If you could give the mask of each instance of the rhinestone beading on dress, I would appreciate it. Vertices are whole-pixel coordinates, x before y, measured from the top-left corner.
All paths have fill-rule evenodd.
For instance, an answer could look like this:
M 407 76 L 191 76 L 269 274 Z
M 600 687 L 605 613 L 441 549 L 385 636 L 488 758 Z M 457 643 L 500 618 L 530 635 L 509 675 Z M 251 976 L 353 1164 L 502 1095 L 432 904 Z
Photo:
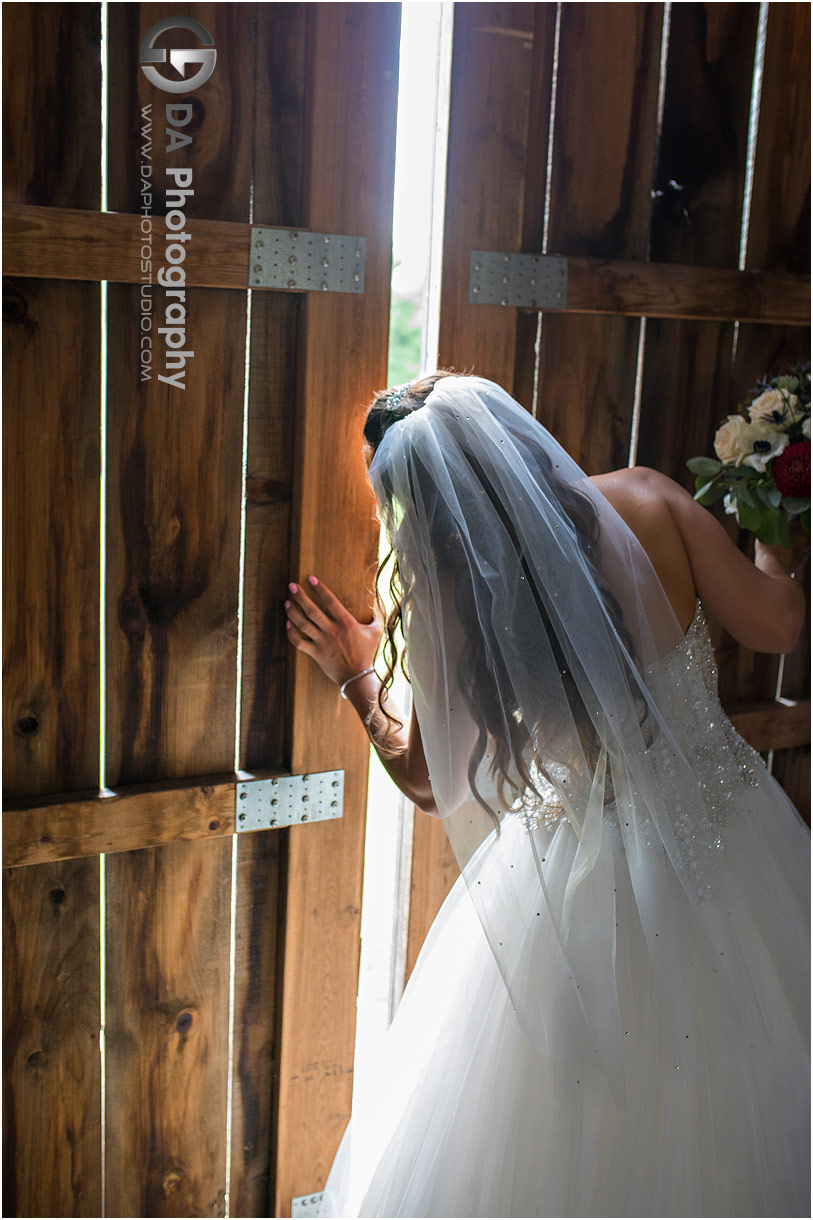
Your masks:
M 669 820 L 688 876 L 701 896 L 711 891 L 712 856 L 722 849 L 725 823 L 739 809 L 740 784 L 757 787 L 765 767 L 760 757 L 735 730 L 719 702 L 717 664 L 705 615 L 698 598 L 692 622 L 682 641 L 648 673 L 659 692 L 659 703 L 668 717 L 679 751 L 674 750 L 669 739 L 659 735 L 647 751 L 652 770 L 662 790 L 676 793 L 668 808 Z M 528 792 L 510 808 L 507 815 L 519 817 L 529 830 L 552 829 L 567 817 L 553 787 L 540 777 L 541 801 Z M 642 795 L 634 784 L 636 831 L 647 845 L 663 840 L 653 825 Z M 686 808 L 677 793 L 687 790 L 678 780 L 687 775 L 687 762 L 693 772 L 700 796 Z M 604 806 L 605 825 L 623 846 L 624 833 L 614 801 Z

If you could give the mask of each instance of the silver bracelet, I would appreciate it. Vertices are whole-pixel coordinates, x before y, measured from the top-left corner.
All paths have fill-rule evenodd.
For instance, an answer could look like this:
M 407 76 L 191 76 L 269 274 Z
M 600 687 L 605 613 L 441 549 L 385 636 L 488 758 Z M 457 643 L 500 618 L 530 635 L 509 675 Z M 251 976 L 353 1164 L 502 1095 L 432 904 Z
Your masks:
M 346 687 L 352 682 L 370 673 L 374 672 L 374 667 L 369 667 L 350 677 L 341 685 L 340 690 L 341 697 L 347 701 L 348 696 L 346 694 Z

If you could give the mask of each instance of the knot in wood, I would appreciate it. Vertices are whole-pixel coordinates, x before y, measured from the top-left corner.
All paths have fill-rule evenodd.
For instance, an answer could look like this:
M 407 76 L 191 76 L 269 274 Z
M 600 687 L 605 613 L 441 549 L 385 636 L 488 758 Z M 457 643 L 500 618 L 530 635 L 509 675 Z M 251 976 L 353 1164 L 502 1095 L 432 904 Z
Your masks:
M 187 1034 L 191 1028 L 194 1020 L 194 1017 L 192 1013 L 188 1011 L 184 1011 L 179 1016 L 176 1023 L 176 1030 L 182 1035 Z

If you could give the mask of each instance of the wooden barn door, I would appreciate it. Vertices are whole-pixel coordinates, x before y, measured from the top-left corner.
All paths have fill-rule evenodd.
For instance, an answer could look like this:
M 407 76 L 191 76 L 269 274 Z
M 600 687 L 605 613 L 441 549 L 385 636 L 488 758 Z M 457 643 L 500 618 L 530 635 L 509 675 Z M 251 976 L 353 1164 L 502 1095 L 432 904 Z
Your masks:
M 22 1216 L 224 1216 L 291 1215 L 291 1200 L 320 1189 L 350 1113 L 368 744 L 356 715 L 314 665 L 286 644 L 283 605 L 289 581 L 317 572 L 360 617 L 369 606 L 378 538 L 360 445 L 362 404 L 385 383 L 400 6 L 385 4 L 110 4 L 104 40 L 100 4 L 4 5 L 4 1039 L 4 1212 Z M 252 290 L 251 224 L 365 238 L 364 293 Z M 165 292 L 153 288 L 152 376 L 143 378 L 144 285 L 166 264 L 168 168 L 190 168 L 194 190 L 186 199 L 185 388 L 162 381 Z M 345 772 L 341 819 L 235 835 L 238 781 L 335 769 Z M 139 68 L 140 40 L 158 19 L 180 15 L 203 23 L 218 53 L 212 77 L 180 98 L 152 84 Z M 167 152 L 165 106 L 189 101 L 181 147 Z M 156 40 L 162 47 L 200 47 L 191 30 L 174 28 Z M 106 201 L 102 197 L 102 132 L 107 140 Z
M 659 469 L 695 491 L 685 460 L 710 451 L 714 430 L 763 374 L 809 358 L 810 6 L 771 2 L 762 32 L 759 4 L 465 3 L 456 4 L 438 364 L 494 378 L 534 412 L 589 474 L 626 466 L 630 460 Z M 715 625 L 721 696 L 739 729 L 763 755 L 773 750 L 773 771 L 809 819 L 810 708 L 808 623 L 793 654 L 785 659 L 745 650 Z M 564 256 L 568 263 L 566 308 L 540 310 L 469 303 L 470 261 L 473 250 Z M 416 812 L 407 970 L 411 968 L 432 919 L 458 872 L 441 823 Z M 765 43 L 744 272 L 739 267 L 756 61 Z M 747 535 L 733 531 L 741 548 L 749 546 Z

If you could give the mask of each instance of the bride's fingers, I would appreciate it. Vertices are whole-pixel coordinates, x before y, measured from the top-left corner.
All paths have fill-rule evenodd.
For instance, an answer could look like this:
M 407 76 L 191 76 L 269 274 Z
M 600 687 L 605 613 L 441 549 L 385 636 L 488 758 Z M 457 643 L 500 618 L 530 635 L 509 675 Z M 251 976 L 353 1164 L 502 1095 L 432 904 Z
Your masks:
M 285 609 L 289 618 L 295 626 L 299 628 L 302 633 L 311 637 L 320 630 L 319 624 L 309 617 L 295 601 L 285 601 Z
M 306 636 L 289 620 L 286 624 L 287 635 L 290 641 L 298 650 L 310 655 L 314 652 L 314 647 L 313 642 Z
M 320 607 L 308 596 L 302 587 L 291 583 L 289 589 L 299 608 L 312 623 L 321 630 L 325 631 L 329 628 L 330 620 Z
M 314 594 L 318 599 L 326 614 L 336 621 L 342 622 L 353 617 L 336 595 L 322 582 L 316 576 L 309 576 L 308 581 Z

